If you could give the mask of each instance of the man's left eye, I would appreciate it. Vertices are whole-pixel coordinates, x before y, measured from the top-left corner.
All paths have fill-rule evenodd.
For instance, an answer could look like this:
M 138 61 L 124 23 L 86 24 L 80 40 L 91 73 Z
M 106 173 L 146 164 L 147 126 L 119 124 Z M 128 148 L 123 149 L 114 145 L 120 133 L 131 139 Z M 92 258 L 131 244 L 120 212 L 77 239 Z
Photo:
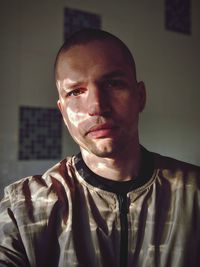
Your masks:
M 119 88 L 123 86 L 124 85 L 123 81 L 119 80 L 110 80 L 106 82 L 106 87 L 109 88 Z

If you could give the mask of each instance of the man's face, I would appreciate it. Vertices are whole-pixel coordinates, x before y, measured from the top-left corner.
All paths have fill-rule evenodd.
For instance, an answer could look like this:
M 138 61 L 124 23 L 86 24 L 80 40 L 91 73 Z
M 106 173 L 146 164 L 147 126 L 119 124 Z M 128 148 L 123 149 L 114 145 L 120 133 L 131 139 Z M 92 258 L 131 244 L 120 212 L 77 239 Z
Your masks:
M 76 45 L 71 48 L 62 54 L 57 65 L 57 75 L 56 82 L 59 94 L 58 105 L 63 117 L 65 123 L 70 133 L 74 139 L 80 146 L 81 150 L 85 150 L 100 157 L 115 157 L 117 154 L 130 147 L 133 143 L 138 142 L 138 120 L 139 112 L 143 110 L 145 102 L 145 91 L 143 83 L 137 83 L 132 67 L 127 62 L 119 46 L 112 42 L 93 41 L 87 44 Z

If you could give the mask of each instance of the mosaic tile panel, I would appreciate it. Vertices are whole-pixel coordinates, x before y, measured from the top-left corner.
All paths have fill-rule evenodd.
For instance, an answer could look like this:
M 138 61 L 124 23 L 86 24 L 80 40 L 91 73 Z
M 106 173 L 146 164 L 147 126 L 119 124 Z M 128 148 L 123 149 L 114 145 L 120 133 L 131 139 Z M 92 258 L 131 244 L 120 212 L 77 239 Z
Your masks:
M 78 10 L 74 9 L 65 8 L 64 11 L 64 40 L 65 40 L 73 33 L 83 28 L 93 28 L 100 29 L 101 27 L 101 18 L 100 16 L 96 14 Z
M 60 159 L 61 157 L 62 121 L 60 113 L 56 108 L 46 108 L 24 107 L 20 107 L 20 110 L 19 114 L 20 118 L 19 139 L 19 159 L 23 160 L 44 159 L 42 160 L 51 159 Z
M 167 30 L 169 30 L 177 32 L 186 34 L 190 34 L 191 32 L 191 0 L 165 0 L 165 25 Z

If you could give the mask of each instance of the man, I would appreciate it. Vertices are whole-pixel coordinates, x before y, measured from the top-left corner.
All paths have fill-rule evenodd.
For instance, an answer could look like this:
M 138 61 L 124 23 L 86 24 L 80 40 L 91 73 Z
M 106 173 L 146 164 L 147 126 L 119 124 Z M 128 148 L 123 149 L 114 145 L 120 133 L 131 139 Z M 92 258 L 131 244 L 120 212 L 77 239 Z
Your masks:
M 185 266 L 199 266 L 200 262 L 199 250 L 200 246 L 200 192 L 199 167 L 168 158 L 149 152 L 139 144 L 138 129 L 138 118 L 145 105 L 145 91 L 144 82 L 137 82 L 134 59 L 125 44 L 116 37 L 104 31 L 90 29 L 78 32 L 65 42 L 58 53 L 55 64 L 55 78 L 59 96 L 58 105 L 66 125 L 74 140 L 79 144 L 81 153 L 77 155 L 62 161 L 42 175 L 25 178 L 5 188 L 5 196 L 1 203 L 0 212 L 0 266 L 95 266 L 139 266 L 143 267 L 152 266 L 180 267 Z

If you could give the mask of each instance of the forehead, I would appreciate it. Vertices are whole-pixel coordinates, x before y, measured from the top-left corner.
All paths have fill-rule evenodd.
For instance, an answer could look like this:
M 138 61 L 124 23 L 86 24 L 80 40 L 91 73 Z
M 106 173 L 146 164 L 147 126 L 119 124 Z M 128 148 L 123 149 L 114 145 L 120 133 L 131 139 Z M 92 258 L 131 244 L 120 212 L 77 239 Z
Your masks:
M 58 60 L 56 74 L 59 79 L 65 78 L 66 75 L 72 71 L 78 72 L 81 71 L 82 73 L 88 71 L 91 73 L 98 69 L 100 71 L 110 71 L 117 68 L 130 69 L 127 58 L 125 56 L 120 46 L 116 42 L 110 41 L 93 41 L 86 44 L 75 45 L 66 51 L 62 52 Z

